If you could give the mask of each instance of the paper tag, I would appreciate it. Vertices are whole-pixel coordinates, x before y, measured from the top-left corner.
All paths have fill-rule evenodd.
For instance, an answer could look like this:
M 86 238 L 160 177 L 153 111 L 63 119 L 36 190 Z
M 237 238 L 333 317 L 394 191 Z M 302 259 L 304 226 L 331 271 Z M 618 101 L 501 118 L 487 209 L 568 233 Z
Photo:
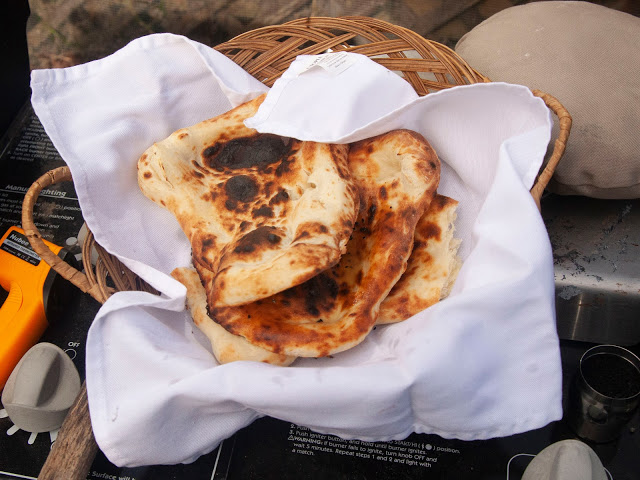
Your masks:
M 346 52 L 336 52 L 334 53 L 328 53 L 310 57 L 311 61 L 300 73 L 307 71 L 316 66 L 321 67 L 331 75 L 336 77 L 358 61 L 358 57 L 354 55 L 350 55 Z

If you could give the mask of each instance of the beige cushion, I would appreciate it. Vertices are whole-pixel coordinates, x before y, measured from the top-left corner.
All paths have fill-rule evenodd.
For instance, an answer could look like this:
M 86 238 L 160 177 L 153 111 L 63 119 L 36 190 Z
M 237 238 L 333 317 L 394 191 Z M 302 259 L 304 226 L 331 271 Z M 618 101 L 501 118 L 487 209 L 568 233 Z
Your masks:
M 585 2 L 536 2 L 506 9 L 487 19 L 461 38 L 455 51 L 474 68 L 492 80 L 520 84 L 546 92 L 558 98 L 573 117 L 573 124 L 566 151 L 549 185 L 549 190 L 562 194 L 578 194 L 600 198 L 640 198 L 640 18 L 608 8 Z

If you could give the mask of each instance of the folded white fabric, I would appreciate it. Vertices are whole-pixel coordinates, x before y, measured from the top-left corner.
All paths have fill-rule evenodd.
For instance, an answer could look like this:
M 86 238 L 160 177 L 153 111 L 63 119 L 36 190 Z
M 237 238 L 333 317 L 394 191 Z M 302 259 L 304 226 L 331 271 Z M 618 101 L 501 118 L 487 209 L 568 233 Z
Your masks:
M 402 81 L 397 75 L 363 55 L 344 52 L 310 56 L 298 56 L 273 87 L 256 115 L 246 121 L 246 125 L 264 133 L 274 133 L 299 139 L 323 142 L 334 142 L 356 128 L 373 122 L 404 105 L 417 99 L 418 95 L 408 82 Z M 305 112 L 309 105 L 313 107 L 311 116 Z M 357 85 L 357 88 L 344 88 L 345 85 Z
M 444 164 L 439 192 L 460 200 L 457 234 L 463 241 L 460 252 L 465 262 L 450 297 L 405 322 L 376 329 L 360 346 L 331 358 L 298 360 L 289 368 L 250 362 L 217 365 L 206 340 L 194 326 L 184 308 L 184 288 L 168 275 L 173 268 L 190 264 L 190 248 L 174 217 L 141 195 L 136 182 L 136 163 L 143 150 L 175 130 L 216 115 L 268 89 L 223 56 L 184 37 L 162 34 L 142 38 L 103 60 L 62 70 L 33 71 L 33 107 L 70 169 L 85 218 L 100 243 L 162 292 L 161 297 L 139 292 L 116 293 L 102 307 L 91 328 L 87 342 L 86 378 L 93 429 L 99 446 L 115 465 L 131 465 L 190 462 L 257 418 L 268 415 L 342 437 L 378 441 L 403 438 L 413 432 L 435 433 L 444 437 L 474 440 L 514 434 L 543 426 L 561 417 L 561 368 L 555 322 L 552 254 L 544 225 L 528 191 L 543 160 L 551 129 L 549 110 L 523 86 L 487 84 L 458 87 L 418 99 L 405 82 L 362 56 L 301 57 L 271 90 L 261 110 L 249 122 L 262 131 L 315 140 L 348 142 L 396 128 L 416 129 L 432 143 Z

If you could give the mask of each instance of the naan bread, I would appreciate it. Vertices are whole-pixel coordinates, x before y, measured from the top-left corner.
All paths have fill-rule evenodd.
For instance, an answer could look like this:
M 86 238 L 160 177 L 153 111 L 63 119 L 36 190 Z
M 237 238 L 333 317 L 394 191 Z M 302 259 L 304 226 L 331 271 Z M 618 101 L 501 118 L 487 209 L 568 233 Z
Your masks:
M 460 243 L 459 239 L 454 238 L 454 224 L 456 216 L 457 201 L 446 196 L 436 195 L 425 214 L 421 218 L 416 227 L 413 248 L 406 271 L 392 289 L 381 305 L 377 323 L 382 324 L 400 322 L 431 306 L 447 296 L 454 282 L 461 265 L 457 252 Z
M 232 334 L 228 332 L 209 317 L 207 312 L 206 293 L 199 276 L 194 268 L 177 268 L 170 274 L 187 288 L 187 307 L 195 324 L 208 338 L 211 344 L 214 355 L 220 364 L 243 360 L 263 362 L 281 366 L 288 366 L 297 358 L 273 353 L 251 344 L 241 337 Z
M 265 96 L 261 96 L 220 116 L 180 130 L 149 148 L 138 161 L 138 179 L 141 190 L 149 198 L 173 213 L 191 243 L 193 263 L 204 284 L 210 309 L 225 305 L 237 305 L 264 298 L 303 282 L 337 263 L 351 234 L 358 211 L 358 192 L 347 166 L 347 146 L 289 140 L 273 135 L 259 133 L 244 126 L 243 121 L 255 114 Z
M 246 338 L 250 343 L 277 354 L 305 357 L 320 357 L 344 351 L 360 343 L 375 325 L 380 304 L 405 270 L 414 241 L 415 226 L 433 198 L 439 181 L 440 163 L 437 155 L 425 139 L 417 133 L 406 130 L 398 130 L 352 144 L 349 155 L 349 168 L 357 181 L 361 196 L 360 213 L 345 253 L 338 264 L 302 284 L 265 299 L 241 306 L 212 308 L 210 316 L 231 333 Z

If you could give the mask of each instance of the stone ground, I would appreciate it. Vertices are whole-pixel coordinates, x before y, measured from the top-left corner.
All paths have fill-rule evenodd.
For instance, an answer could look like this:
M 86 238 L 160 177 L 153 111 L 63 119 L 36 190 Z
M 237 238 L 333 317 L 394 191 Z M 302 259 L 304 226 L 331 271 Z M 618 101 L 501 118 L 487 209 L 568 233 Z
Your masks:
M 204 44 L 213 45 L 227 40 L 245 31 L 268 25 L 272 25 L 307 16 L 323 16 L 362 15 L 382 19 L 411 29 L 427 38 L 453 47 L 461 36 L 485 19 L 503 9 L 518 4 L 529 3 L 526 0 L 337 0 L 65 0 L 30 0 L 31 12 L 27 27 L 31 68 L 64 67 L 104 57 L 125 45 L 133 39 L 150 33 L 169 32 L 185 35 Z M 640 16 L 640 3 L 636 0 L 605 0 L 592 2 Z

